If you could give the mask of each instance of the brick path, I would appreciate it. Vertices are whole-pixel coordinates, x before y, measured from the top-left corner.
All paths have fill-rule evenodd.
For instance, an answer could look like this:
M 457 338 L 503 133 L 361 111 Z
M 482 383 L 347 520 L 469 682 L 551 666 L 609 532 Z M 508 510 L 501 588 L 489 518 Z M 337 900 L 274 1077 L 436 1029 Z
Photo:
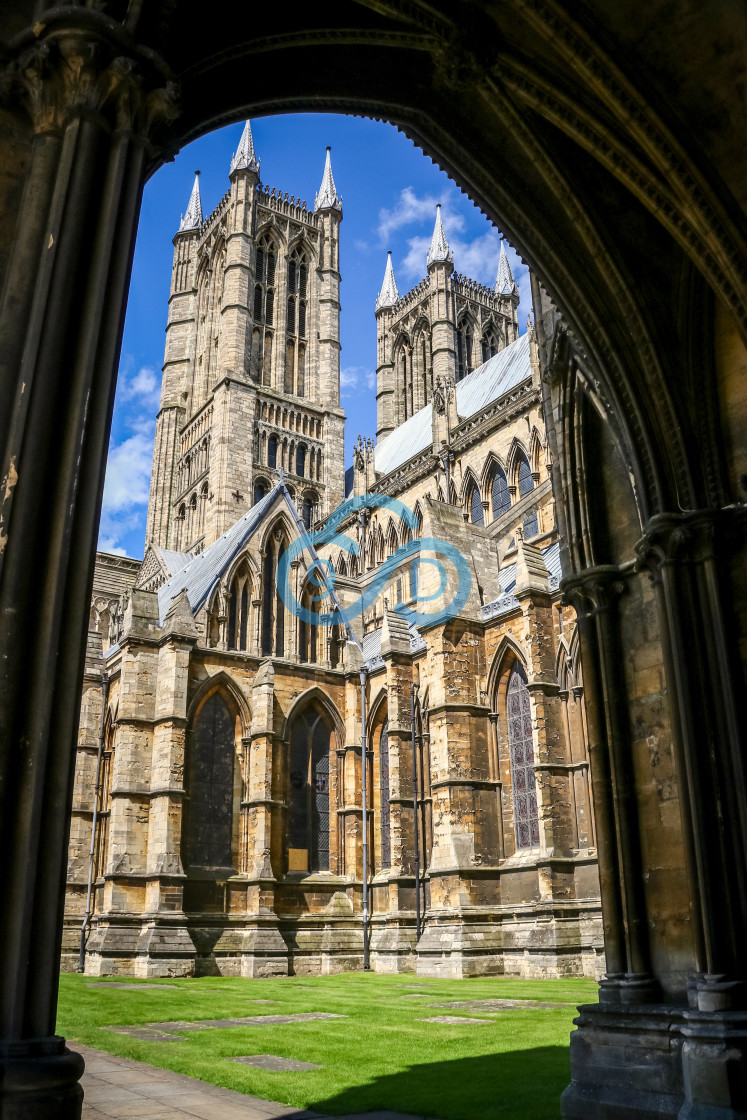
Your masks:
M 133 1060 L 119 1057 L 68 1041 L 68 1047 L 84 1056 L 86 1067 L 82 1080 L 85 1096 L 83 1107 L 83 1120 L 209 1120 L 274 1120 L 281 1117 L 290 1120 L 422 1120 L 422 1118 L 386 1111 L 381 1111 L 331 1118 L 315 1112 L 297 1109 L 211 1085 L 189 1077 Z

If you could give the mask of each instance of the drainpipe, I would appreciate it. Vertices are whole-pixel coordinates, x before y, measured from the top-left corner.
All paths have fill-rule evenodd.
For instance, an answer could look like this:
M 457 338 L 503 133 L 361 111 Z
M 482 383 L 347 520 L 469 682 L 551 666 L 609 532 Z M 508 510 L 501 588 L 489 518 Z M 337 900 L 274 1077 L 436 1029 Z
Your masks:
M 88 874 L 86 908 L 81 928 L 78 972 L 83 974 L 85 967 L 86 935 L 91 916 L 92 892 L 95 846 L 100 798 L 100 784 L 104 737 L 106 710 L 108 698 L 109 683 L 105 670 L 102 679 L 102 704 L 98 745 L 94 804 L 92 822 Z
M 415 683 L 411 681 L 411 728 L 413 799 L 414 817 L 414 846 L 415 880 L 416 926 L 416 945 L 421 935 L 420 880 L 420 866 L 418 824 L 418 791 L 416 756 L 415 705 Z

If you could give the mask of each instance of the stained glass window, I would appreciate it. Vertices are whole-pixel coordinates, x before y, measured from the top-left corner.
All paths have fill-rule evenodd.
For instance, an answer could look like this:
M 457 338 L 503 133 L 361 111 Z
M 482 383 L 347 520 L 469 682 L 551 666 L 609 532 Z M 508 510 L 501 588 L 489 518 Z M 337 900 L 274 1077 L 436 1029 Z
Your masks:
M 516 847 L 520 849 L 539 846 L 539 822 L 537 801 L 530 700 L 523 669 L 517 665 L 513 670 L 510 677 L 507 696 L 507 716 L 513 792 Z
M 382 726 L 379 749 L 381 810 L 380 814 L 381 826 L 381 870 L 388 870 L 391 865 L 390 806 L 390 789 L 389 766 L 388 737 L 388 719 Z
M 519 460 L 518 479 L 519 496 L 523 497 L 529 493 L 534 489 L 534 481 L 527 458 L 523 457 Z M 524 520 L 524 533 L 525 539 L 530 539 L 538 534 L 538 521 L 537 512 L 535 511 L 526 516 Z
M 330 733 L 321 717 L 313 707 L 301 714 L 294 723 L 291 733 L 290 751 L 288 844 L 296 853 L 306 851 L 306 871 L 329 871 L 330 833 L 329 800 L 329 761 Z
M 511 503 L 511 499 L 505 474 L 501 468 L 497 466 L 492 480 L 491 491 L 491 496 L 492 514 L 494 519 L 510 509 Z
M 216 692 L 203 705 L 190 738 L 188 758 L 188 799 L 186 813 L 183 857 L 185 866 L 224 870 L 233 866 L 232 843 L 234 768 L 234 721 L 223 698 Z
M 470 504 L 470 515 L 472 523 L 479 526 L 484 526 L 484 514 L 479 492 L 476 487 L 471 491 Z

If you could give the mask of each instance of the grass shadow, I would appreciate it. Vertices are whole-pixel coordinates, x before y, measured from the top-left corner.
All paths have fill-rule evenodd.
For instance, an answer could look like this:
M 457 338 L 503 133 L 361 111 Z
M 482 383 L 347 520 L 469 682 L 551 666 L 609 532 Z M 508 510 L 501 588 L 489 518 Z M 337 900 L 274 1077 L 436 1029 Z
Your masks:
M 419 1116 L 436 1117 L 440 1120 L 558 1120 L 560 1113 L 560 1097 L 570 1080 L 569 1050 L 562 1046 L 542 1046 L 534 1048 L 411 1065 L 404 1070 L 372 1079 L 367 1083 L 350 1087 L 332 1096 L 314 1101 L 308 1107 L 322 1114 L 353 1115 L 375 1110 L 387 1110 Z

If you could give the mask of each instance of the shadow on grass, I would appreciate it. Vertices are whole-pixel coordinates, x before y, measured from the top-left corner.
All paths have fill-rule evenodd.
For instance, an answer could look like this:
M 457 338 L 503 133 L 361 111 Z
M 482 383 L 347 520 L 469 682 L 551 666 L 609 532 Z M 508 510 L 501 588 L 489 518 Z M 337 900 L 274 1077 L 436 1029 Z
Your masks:
M 570 1080 L 569 1050 L 562 1046 L 546 1046 L 414 1065 L 400 1072 L 376 1078 L 368 1083 L 348 1088 L 336 1095 L 310 1103 L 309 1108 L 322 1114 L 343 1115 L 385 1110 L 447 1120 L 558 1120 L 560 1096 Z

